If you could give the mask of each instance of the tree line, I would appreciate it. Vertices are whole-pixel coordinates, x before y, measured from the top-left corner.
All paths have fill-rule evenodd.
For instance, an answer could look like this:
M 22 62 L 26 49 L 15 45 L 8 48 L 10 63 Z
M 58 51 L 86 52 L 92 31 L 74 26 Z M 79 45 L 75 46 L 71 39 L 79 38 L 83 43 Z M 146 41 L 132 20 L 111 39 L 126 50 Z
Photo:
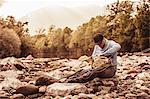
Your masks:
M 16 21 L 14 17 L 10 16 L 8 16 L 5 20 L 4 18 L 0 18 L 0 34 L 1 42 L 3 42 L 3 44 L 1 44 L 0 50 L 1 58 L 9 56 L 16 56 L 20 57 L 29 55 L 30 54 L 34 56 L 35 57 L 63 57 L 61 58 L 67 57 L 76 58 L 82 55 L 91 55 L 94 46 L 93 39 L 92 39 L 94 34 L 100 32 L 102 32 L 107 39 L 112 39 L 121 44 L 122 47 L 120 51 L 123 52 L 135 52 L 143 50 L 150 47 L 150 12 L 150 1 L 148 0 L 142 0 L 137 4 L 136 2 L 136 4 L 130 1 L 127 1 L 117 2 L 107 6 L 107 8 L 109 12 L 109 14 L 103 16 L 99 16 L 93 17 L 86 23 L 84 23 L 77 28 L 76 30 L 72 30 L 72 29 L 68 27 L 63 28 L 57 28 L 53 26 L 51 26 L 46 34 L 42 33 L 42 30 L 37 33 L 39 35 L 30 36 L 28 32 L 28 28 L 25 28 L 25 25 L 28 25 L 28 22 L 23 23 L 19 21 Z M 6 48 L 8 53 L 4 54 L 4 50 L 6 50 Z M 5 34 L 5 36 L 1 35 Z M 11 49 L 10 51 L 8 50 Z

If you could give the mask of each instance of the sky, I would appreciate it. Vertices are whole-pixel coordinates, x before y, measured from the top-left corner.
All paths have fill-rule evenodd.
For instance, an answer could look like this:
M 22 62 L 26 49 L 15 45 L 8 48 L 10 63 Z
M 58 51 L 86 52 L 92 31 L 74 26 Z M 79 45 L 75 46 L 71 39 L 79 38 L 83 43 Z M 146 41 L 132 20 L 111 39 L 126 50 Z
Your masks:
M 0 8 L 0 16 L 5 17 L 9 15 L 11 15 L 15 16 L 16 19 L 18 19 L 26 15 L 26 14 L 38 9 L 42 8 L 43 7 L 55 5 L 58 5 L 68 7 L 72 7 L 86 5 L 95 5 L 104 6 L 106 5 L 114 2 L 118 0 L 3 0 L 5 1 Z M 134 0 L 133 0 L 131 1 L 136 1 Z M 119 0 L 121 1 L 123 0 Z

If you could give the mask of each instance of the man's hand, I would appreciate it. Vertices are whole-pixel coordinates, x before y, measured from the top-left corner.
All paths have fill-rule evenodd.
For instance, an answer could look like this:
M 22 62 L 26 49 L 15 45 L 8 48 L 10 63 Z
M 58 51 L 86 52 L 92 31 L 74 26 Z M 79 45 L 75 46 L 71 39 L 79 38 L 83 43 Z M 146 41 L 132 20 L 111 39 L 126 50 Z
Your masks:
M 91 65 L 92 65 L 94 61 L 92 58 L 93 57 L 88 57 L 90 58 L 86 61 Z

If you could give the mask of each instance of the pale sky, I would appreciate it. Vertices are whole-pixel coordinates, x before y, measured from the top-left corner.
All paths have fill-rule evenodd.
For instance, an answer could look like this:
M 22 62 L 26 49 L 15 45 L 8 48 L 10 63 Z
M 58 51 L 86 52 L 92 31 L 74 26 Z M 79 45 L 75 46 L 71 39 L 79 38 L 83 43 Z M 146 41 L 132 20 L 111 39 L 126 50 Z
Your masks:
M 4 0 L 5 2 L 0 8 L 0 16 L 5 17 L 9 15 L 11 15 L 15 16 L 16 19 L 21 18 L 21 17 L 26 15 L 26 14 L 38 9 L 44 7 L 54 5 L 59 5 L 67 7 L 72 7 L 86 5 L 92 5 L 90 4 L 95 5 L 104 6 L 106 5 L 114 2 L 118 0 Z M 138 1 L 136 0 L 131 0 L 134 1 Z M 119 0 L 121 1 L 123 0 Z

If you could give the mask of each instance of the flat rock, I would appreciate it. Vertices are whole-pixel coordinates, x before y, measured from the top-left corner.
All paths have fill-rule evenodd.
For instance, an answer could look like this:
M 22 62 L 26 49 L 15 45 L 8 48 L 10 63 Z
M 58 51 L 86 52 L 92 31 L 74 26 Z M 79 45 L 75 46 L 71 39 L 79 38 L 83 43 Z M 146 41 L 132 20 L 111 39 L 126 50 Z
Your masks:
M 85 85 L 77 83 L 55 83 L 51 85 L 50 84 L 47 88 L 47 91 L 48 95 L 57 96 L 66 96 L 72 94 L 70 95 L 74 94 L 85 93 L 87 92 L 87 87 Z

